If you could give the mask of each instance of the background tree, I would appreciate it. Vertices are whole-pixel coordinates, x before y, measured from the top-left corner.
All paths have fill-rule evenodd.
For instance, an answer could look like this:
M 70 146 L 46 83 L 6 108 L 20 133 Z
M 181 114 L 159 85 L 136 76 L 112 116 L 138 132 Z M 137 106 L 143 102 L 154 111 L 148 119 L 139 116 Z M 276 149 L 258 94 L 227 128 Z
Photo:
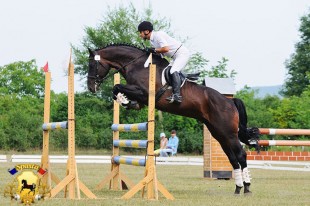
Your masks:
M 0 67 L 0 94 L 3 95 L 9 94 L 12 95 L 16 95 L 20 97 L 30 95 L 34 97 L 40 97 L 43 95 L 44 85 L 44 76 L 43 71 L 39 71 L 37 66 L 35 60 L 32 60 L 28 62 L 16 62 Z
M 76 72 L 82 76 L 86 76 L 88 69 L 88 48 L 94 49 L 103 47 L 110 44 L 125 43 L 131 44 L 142 47 L 150 45 L 149 41 L 145 41 L 140 38 L 137 31 L 137 25 L 144 20 L 152 21 L 155 30 L 163 30 L 173 36 L 175 36 L 170 27 L 170 22 L 166 18 L 154 17 L 152 9 L 150 6 L 139 14 L 131 3 L 128 7 L 120 6 L 113 9 L 109 8 L 107 13 L 103 17 L 103 19 L 98 26 L 94 28 L 86 26 L 85 31 L 86 34 L 81 43 L 81 47 L 77 46 L 73 46 L 75 57 Z M 147 118 L 147 110 L 145 109 L 138 111 L 121 111 L 127 115 L 121 116 L 122 121 L 129 123 L 132 122 L 139 122 L 139 118 L 143 123 Z M 101 85 L 101 93 L 97 96 L 112 104 L 111 93 L 111 89 L 113 86 L 111 77 L 108 81 Z M 187 68 L 191 70 L 199 69 L 203 67 L 207 61 L 203 57 L 199 52 L 192 55 L 190 63 Z M 159 134 L 164 128 L 170 130 L 176 126 L 166 127 L 165 123 L 159 121 L 157 115 L 157 125 L 164 125 L 161 127 L 157 127 L 155 132 Z M 177 117 L 183 120 L 179 122 L 189 122 L 193 121 L 182 117 Z M 183 39 L 179 38 L 181 42 L 185 42 L 187 38 Z M 170 121 L 169 117 L 160 121 Z M 126 138 L 130 138 L 130 135 L 124 134 Z M 136 138 L 140 139 L 139 134 Z M 108 112 L 112 115 L 111 111 Z M 166 115 L 163 115 L 166 118 Z
M 150 46 L 149 41 L 145 41 L 140 38 L 137 31 L 137 26 L 141 21 L 146 20 L 151 21 L 154 26 L 154 30 L 161 30 L 165 31 L 172 36 L 176 36 L 170 27 L 170 21 L 164 17 L 154 17 L 151 5 L 140 13 L 134 8 L 133 4 L 129 4 L 128 6 L 120 6 L 113 9 L 109 8 L 107 13 L 102 17 L 102 21 L 95 28 L 91 27 L 85 27 L 85 33 L 86 33 L 81 42 L 81 46 L 73 46 L 74 56 L 75 54 L 75 72 L 79 74 L 83 77 L 88 73 L 88 52 L 87 48 L 95 49 L 103 47 L 110 44 L 126 43 L 135 45 L 142 48 L 145 46 Z M 191 62 L 188 67 L 190 69 L 200 68 L 205 65 L 206 60 L 199 52 L 192 55 Z M 111 81 L 109 85 L 106 81 L 102 86 L 102 90 L 106 90 L 106 87 L 111 88 Z M 182 39 L 179 37 L 175 37 L 184 43 L 187 38 Z M 103 97 L 109 98 L 104 93 Z M 110 93 L 107 95 L 111 96 Z
M 273 110 L 278 108 L 280 104 L 281 100 L 276 96 L 268 96 L 264 98 L 256 98 L 255 95 L 256 91 L 253 90 L 248 87 L 246 87 L 241 90 L 237 92 L 236 97 L 241 99 L 243 100 L 246 107 L 248 118 L 248 127 L 252 127 L 273 128 L 279 128 L 279 126 L 275 120 L 273 116 Z
M 299 29 L 300 35 L 301 40 L 295 46 L 295 53 L 291 55 L 290 59 L 286 61 L 286 67 L 288 71 L 287 78 L 285 83 L 282 92 L 285 96 L 294 96 L 292 95 L 300 96 L 310 83 L 310 13 L 301 18 L 301 24 Z
M 42 138 L 42 128 L 39 127 L 42 125 L 43 117 L 43 100 L 35 97 L 29 96 L 24 96 L 22 97 L 10 94 L 12 95 L 0 95 L 0 149 L 10 150 L 25 151 L 31 148 L 38 148 L 41 146 Z

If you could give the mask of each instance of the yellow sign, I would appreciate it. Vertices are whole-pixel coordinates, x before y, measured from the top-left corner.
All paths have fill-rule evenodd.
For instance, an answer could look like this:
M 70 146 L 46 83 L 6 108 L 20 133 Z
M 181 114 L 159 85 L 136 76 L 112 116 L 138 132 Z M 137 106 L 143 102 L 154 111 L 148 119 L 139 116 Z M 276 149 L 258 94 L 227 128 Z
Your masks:
M 19 164 L 21 165 L 16 165 L 13 169 L 9 169 L 8 172 L 12 175 L 14 175 L 21 171 L 11 183 L 7 184 L 4 190 L 4 195 L 16 200 L 19 201 L 25 205 L 30 205 L 37 200 L 43 199 L 49 194 L 50 190 L 46 185 L 42 185 L 40 179 L 46 171 L 38 165 L 34 164 Z

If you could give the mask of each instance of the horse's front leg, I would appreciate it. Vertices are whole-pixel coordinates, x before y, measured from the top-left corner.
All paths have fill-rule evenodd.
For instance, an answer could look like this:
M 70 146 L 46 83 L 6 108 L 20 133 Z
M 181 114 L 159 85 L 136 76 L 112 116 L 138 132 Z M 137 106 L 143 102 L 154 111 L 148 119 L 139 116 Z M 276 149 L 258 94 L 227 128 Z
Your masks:
M 113 99 L 115 100 L 121 105 L 127 109 L 141 109 L 143 105 L 142 104 L 148 100 L 144 97 L 148 95 L 143 94 L 145 93 L 137 86 L 135 85 L 128 85 L 116 84 L 113 89 Z

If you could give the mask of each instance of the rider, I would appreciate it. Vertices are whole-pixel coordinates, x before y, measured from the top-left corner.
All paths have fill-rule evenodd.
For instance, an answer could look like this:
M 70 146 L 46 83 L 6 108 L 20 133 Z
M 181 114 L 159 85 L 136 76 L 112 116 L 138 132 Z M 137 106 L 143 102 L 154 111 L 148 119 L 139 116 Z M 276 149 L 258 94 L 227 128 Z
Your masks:
M 185 67 L 188 62 L 190 57 L 190 53 L 188 49 L 180 42 L 173 38 L 163 31 L 153 31 L 153 24 L 147 21 L 143 21 L 138 25 L 138 29 L 141 38 L 145 40 L 149 40 L 153 48 L 148 48 L 147 50 L 152 53 L 155 53 L 172 58 L 172 60 L 169 65 L 171 68 L 170 73 L 172 77 L 173 94 L 169 97 L 165 99 L 170 103 L 182 103 L 182 97 L 180 94 L 180 88 L 181 82 L 179 72 Z

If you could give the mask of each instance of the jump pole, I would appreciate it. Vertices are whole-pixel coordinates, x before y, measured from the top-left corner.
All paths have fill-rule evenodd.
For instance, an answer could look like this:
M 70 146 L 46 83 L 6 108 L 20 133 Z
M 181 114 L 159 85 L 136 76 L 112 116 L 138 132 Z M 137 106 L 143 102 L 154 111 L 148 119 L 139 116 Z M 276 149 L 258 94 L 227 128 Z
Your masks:
M 304 136 L 310 135 L 310 129 L 282 129 L 264 128 L 259 128 L 259 131 L 261 135 L 306 135 Z M 310 141 L 303 141 L 297 140 L 299 141 L 291 140 L 260 140 L 259 143 L 259 145 L 264 146 L 310 146 Z
M 111 166 L 111 171 L 109 175 L 107 176 L 97 185 L 96 190 L 98 190 L 102 189 L 105 184 L 109 183 L 109 189 L 114 190 L 122 190 L 126 189 L 131 188 L 135 185 L 134 184 L 125 174 L 121 172 L 119 164 L 116 164 L 112 163 Z M 114 100 L 113 115 L 113 124 L 120 124 L 119 120 L 120 112 L 119 104 L 115 101 Z M 120 75 L 121 74 L 118 73 L 114 74 L 114 85 L 119 84 L 120 82 Z M 119 131 L 117 130 L 118 131 L 113 131 L 113 141 L 119 141 Z M 113 157 L 115 156 L 119 156 L 119 147 L 117 147 L 113 145 Z
M 75 189 L 77 194 L 77 199 L 80 199 L 80 190 L 89 198 L 95 199 L 97 197 L 79 180 L 75 156 L 75 125 L 74 102 L 74 66 L 71 60 L 71 53 L 70 56 L 68 71 L 68 157 L 66 173 L 66 177 L 61 181 L 50 191 L 51 197 L 55 197 L 61 190 L 65 188 L 65 197 L 69 197 L 69 199 L 75 199 Z M 68 188 L 68 194 L 67 194 L 67 186 Z
M 291 140 L 259 140 L 259 145 L 264 146 L 310 146 L 310 141 L 301 141 L 297 140 L 299 141 Z
M 144 197 L 144 190 L 147 189 L 147 199 L 154 199 L 158 200 L 158 191 L 160 191 L 167 199 L 174 200 L 174 198 L 162 184 L 158 181 L 155 167 L 154 144 L 155 116 L 155 103 L 156 69 L 156 65 L 152 65 L 152 56 L 150 56 L 151 60 L 149 75 L 149 87 L 148 110 L 148 115 L 147 130 L 146 128 L 146 124 L 142 123 L 134 124 L 119 124 L 119 104 L 114 100 L 114 110 L 113 114 L 114 116 L 112 128 L 113 132 L 113 152 L 111 169 L 111 173 L 99 183 L 96 189 L 101 189 L 106 183 L 110 182 L 110 189 L 117 190 L 127 189 L 127 187 L 131 188 L 126 194 L 122 196 L 122 199 L 129 199 L 142 189 L 142 197 Z M 140 166 L 145 166 L 145 177 L 136 185 L 133 184 L 131 180 L 120 171 L 120 164 L 126 164 Z M 119 147 L 127 147 L 138 148 L 147 148 L 147 159 L 138 159 L 119 156 Z M 119 131 L 145 131 L 148 130 L 148 140 L 119 140 Z M 114 84 L 118 84 L 120 82 L 120 78 L 119 74 L 114 74 Z
M 265 135 L 310 135 L 310 129 L 281 129 L 265 128 L 259 128 L 259 130 L 260 134 Z
M 151 63 L 149 69 L 149 87 L 148 110 L 148 138 L 147 157 L 145 169 L 145 177 L 136 185 L 124 195 L 123 194 L 122 199 L 129 199 L 133 197 L 136 193 L 142 190 L 142 198 L 144 195 L 144 189 L 147 188 L 147 199 L 153 199 L 158 200 L 158 191 L 160 191 L 167 199 L 174 200 L 174 198 L 164 186 L 158 181 L 157 177 L 155 164 L 154 145 L 155 118 L 155 104 L 156 82 L 156 66 L 152 62 L 152 54 L 150 54 L 150 61 Z

